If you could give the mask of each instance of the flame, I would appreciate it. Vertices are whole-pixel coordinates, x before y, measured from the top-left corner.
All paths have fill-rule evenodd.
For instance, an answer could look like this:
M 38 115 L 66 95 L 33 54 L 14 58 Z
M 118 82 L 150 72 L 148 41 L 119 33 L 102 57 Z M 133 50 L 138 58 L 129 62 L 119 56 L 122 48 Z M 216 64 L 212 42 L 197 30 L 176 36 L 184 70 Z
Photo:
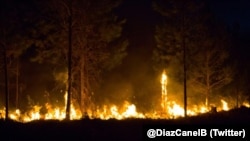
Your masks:
M 222 106 L 222 110 L 227 111 L 229 110 L 228 104 L 225 100 L 221 99 Z
M 103 108 L 97 109 L 96 117 L 91 117 L 94 118 L 99 118 L 104 120 L 111 119 L 117 119 L 119 120 L 127 118 L 145 118 L 145 116 L 141 113 L 137 112 L 136 107 L 134 104 L 131 104 L 127 101 L 125 101 L 123 105 L 119 108 L 115 105 L 113 105 L 109 107 L 106 105 L 103 106 Z
M 43 114 L 42 115 L 41 110 L 43 106 L 38 105 L 34 105 L 31 109 L 30 111 L 26 112 L 23 115 L 19 109 L 17 109 L 14 111 L 10 111 L 9 114 L 9 118 L 13 120 L 24 122 L 29 122 L 35 120 L 39 120 L 43 119 L 45 120 L 54 119 L 61 120 L 65 119 L 66 112 L 65 107 L 53 107 L 50 103 L 46 103 L 45 106 L 47 113 Z M 83 116 L 82 115 L 79 109 L 76 109 L 72 103 L 71 106 L 71 112 L 70 114 L 71 118 L 69 119 L 73 120 L 75 119 L 79 119 Z M 1 110 L 0 108 L 0 119 L 2 118 L 3 120 L 5 113 L 5 109 Z M 65 105 L 66 103 L 67 99 L 67 93 L 65 93 L 64 97 L 65 101 Z
M 128 118 L 139 118 L 144 119 L 142 118 L 161 119 L 170 119 L 174 118 L 183 117 L 184 115 L 184 109 L 177 102 L 173 101 L 167 101 L 165 105 L 166 105 L 166 109 L 165 113 L 162 113 L 162 111 L 154 111 L 150 113 L 142 113 L 137 111 L 136 106 L 135 104 L 131 104 L 130 102 L 126 101 L 121 105 L 120 106 L 114 105 L 104 105 L 100 108 L 98 108 L 95 110 L 88 109 L 88 113 L 87 111 L 88 116 L 92 119 L 96 118 L 105 120 L 112 119 L 116 119 L 120 120 Z M 52 119 L 61 120 L 65 119 L 65 107 L 54 107 L 50 104 L 46 102 L 45 107 L 47 109 L 47 113 L 43 114 L 40 111 L 42 107 L 42 106 L 37 105 L 33 106 L 31 110 L 27 112 L 23 113 L 18 109 L 9 112 L 9 117 L 14 120 L 22 122 L 29 122 L 35 120 L 42 120 L 40 119 L 47 120 Z M 208 108 L 204 105 L 193 105 L 195 106 L 190 106 L 190 107 L 186 113 L 190 116 L 194 116 L 203 113 L 209 112 Z M 79 109 L 76 109 L 72 104 L 71 106 L 71 120 L 80 119 L 82 118 L 82 115 Z M 225 100 L 221 99 L 221 106 L 218 106 L 219 111 L 223 110 L 224 111 L 231 110 L 228 106 L 228 104 Z M 0 119 L 4 119 L 5 111 L 5 109 L 0 110 Z M 248 106 L 250 105 L 249 103 L 244 102 L 243 105 Z
M 21 114 L 20 110 L 18 109 L 16 109 L 14 113 L 10 113 L 10 118 L 14 120 L 19 120 L 19 118 Z M 1 112 L 0 111 L 0 113 L 1 113 Z
M 164 70 L 162 74 L 161 80 L 162 94 L 161 100 L 161 104 L 163 111 L 163 113 L 166 112 L 167 108 L 167 104 L 166 106 L 167 102 L 167 76 L 165 70 Z
M 250 104 L 246 102 L 245 101 L 242 105 L 246 107 L 250 108 Z
M 124 101 L 121 105 L 107 104 L 100 107 L 95 107 L 95 109 L 86 109 L 88 117 L 92 119 L 96 118 L 105 120 L 112 119 L 116 119 L 120 120 L 128 118 L 142 118 L 161 119 L 165 119 L 183 117 L 184 115 L 184 110 L 182 106 L 173 100 L 167 99 L 167 78 L 166 71 L 164 70 L 161 77 L 161 101 L 160 105 L 161 109 L 146 113 L 142 113 L 137 111 L 136 105 L 128 101 Z M 51 103 L 47 103 L 43 106 L 39 105 L 34 105 L 29 111 L 22 113 L 21 110 L 17 109 L 9 112 L 9 118 L 17 121 L 24 122 L 29 122 L 35 120 L 41 120 L 41 119 L 45 120 L 54 119 L 61 120 L 65 119 L 66 112 L 67 96 L 67 92 L 65 92 L 64 99 L 65 105 L 61 107 L 57 106 L 53 106 Z M 190 105 L 187 112 L 188 116 L 193 116 L 211 111 L 204 105 Z M 70 108 L 71 108 L 70 117 L 71 120 L 80 119 L 82 118 L 82 114 L 80 109 L 75 108 L 74 104 L 71 103 Z M 230 109 L 226 100 L 220 99 L 221 105 L 217 108 L 224 111 L 230 110 Z M 0 109 L 0 119 L 5 119 L 5 108 Z M 243 105 L 250 108 L 250 104 L 244 101 Z M 47 113 L 41 113 L 42 108 L 46 109 Z
M 184 110 L 181 106 L 175 103 L 175 101 L 174 101 L 170 104 L 173 105 L 168 107 L 168 111 L 170 115 L 176 117 L 176 116 L 179 117 L 179 116 L 183 116 Z

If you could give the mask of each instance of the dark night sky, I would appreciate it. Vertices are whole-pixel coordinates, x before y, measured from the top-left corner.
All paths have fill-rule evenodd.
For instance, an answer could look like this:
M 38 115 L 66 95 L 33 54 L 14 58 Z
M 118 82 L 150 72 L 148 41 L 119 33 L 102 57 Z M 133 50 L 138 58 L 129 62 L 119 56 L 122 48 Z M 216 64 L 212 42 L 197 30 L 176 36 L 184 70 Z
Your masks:
M 248 0 L 208 0 L 211 5 L 212 10 L 218 17 L 220 19 L 230 26 L 236 22 L 240 24 L 241 32 L 250 32 L 250 1 Z M 151 0 L 139 0 L 133 1 L 125 0 L 121 11 L 123 11 L 123 15 L 126 15 L 131 21 L 132 22 L 137 23 L 141 26 L 146 26 L 144 25 L 148 23 L 141 24 L 143 22 L 151 22 L 155 20 L 155 15 L 157 14 L 152 14 L 151 4 Z
M 152 0 L 138 0 L 134 1 L 124 0 L 123 4 L 119 10 L 122 17 L 127 18 L 127 24 L 124 30 L 126 36 L 128 36 L 130 43 L 128 50 L 132 58 L 127 60 L 130 66 L 133 61 L 137 66 L 138 62 L 136 61 L 141 61 L 145 62 L 149 57 L 143 57 L 146 53 L 146 56 L 150 55 L 150 52 L 153 46 L 155 46 L 154 37 L 154 29 L 158 19 L 159 14 L 153 11 L 151 4 Z M 247 0 L 209 0 L 210 5 L 211 3 L 211 8 L 214 13 L 218 18 L 220 20 L 226 24 L 230 29 L 235 23 L 239 24 L 241 33 L 250 33 L 250 2 Z
M 158 21 L 159 17 L 159 14 L 152 10 L 151 0 L 125 0 L 119 10 L 119 15 L 127 19 L 127 23 L 124 29 L 124 33 L 128 38 L 130 43 L 128 49 L 129 57 L 125 58 L 124 63 L 118 73 L 122 75 L 124 80 L 126 77 L 129 81 L 133 79 L 134 83 L 138 83 L 142 82 L 146 80 L 145 76 L 149 76 L 151 66 L 150 62 L 152 50 L 156 45 L 154 39 L 154 33 L 155 25 Z M 209 0 L 211 8 L 215 15 L 220 20 L 225 23 L 225 25 L 231 28 L 234 23 L 238 23 L 240 25 L 240 29 L 241 33 L 250 33 L 250 2 L 247 0 Z M 245 46 L 236 49 L 239 54 L 244 54 L 244 58 L 249 58 L 245 51 Z
M 250 15 L 250 1 L 248 0 L 211 0 L 211 5 L 213 10 L 218 17 L 220 19 L 225 22 L 225 24 L 231 28 L 235 27 L 238 29 L 238 33 L 237 37 L 236 42 L 238 42 L 234 49 L 232 53 L 232 55 L 236 57 L 240 63 L 241 64 L 242 64 L 240 68 L 244 68 L 245 69 L 249 68 L 248 62 L 250 58 L 249 52 L 245 50 L 250 47 Z
M 227 23 L 229 25 L 231 25 L 235 23 L 239 23 L 241 32 L 250 32 L 250 15 L 249 17 L 250 11 L 250 1 L 248 0 L 211 0 L 211 5 L 217 16 Z

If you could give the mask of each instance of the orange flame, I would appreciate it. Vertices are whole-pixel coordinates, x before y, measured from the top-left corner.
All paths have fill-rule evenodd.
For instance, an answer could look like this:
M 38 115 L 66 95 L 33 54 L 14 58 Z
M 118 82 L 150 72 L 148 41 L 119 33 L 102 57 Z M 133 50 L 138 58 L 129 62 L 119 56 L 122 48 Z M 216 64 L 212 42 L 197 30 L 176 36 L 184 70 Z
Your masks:
M 143 118 L 160 119 L 175 118 L 184 116 L 184 110 L 182 106 L 175 101 L 169 100 L 167 98 L 167 77 L 165 69 L 162 74 L 161 81 L 161 86 L 162 90 L 161 97 L 161 101 L 160 105 L 162 109 L 158 111 L 155 111 L 146 113 L 142 113 L 137 111 L 136 105 L 126 101 L 120 106 L 108 104 L 94 110 L 92 109 L 87 109 L 87 116 L 92 119 L 96 118 L 105 120 L 110 119 L 116 119 L 120 120 L 128 118 Z M 42 119 L 46 120 L 53 119 L 61 120 L 65 119 L 65 115 L 67 98 L 67 92 L 64 96 L 65 103 L 65 107 L 56 107 L 58 106 L 53 107 L 52 104 L 48 103 L 45 104 L 45 108 L 47 111 L 47 113 L 43 114 L 40 111 L 42 107 L 38 105 L 34 105 L 30 111 L 23 113 L 18 109 L 9 112 L 9 117 L 14 120 L 22 122 L 29 122 L 33 120 L 38 120 Z M 190 116 L 199 115 L 197 114 L 203 113 L 210 112 L 206 105 L 195 105 L 193 106 L 189 106 L 187 113 Z M 82 119 L 82 114 L 80 110 L 75 108 L 73 104 L 71 104 L 71 120 L 78 119 Z M 221 106 L 217 109 L 220 109 L 224 111 L 228 111 L 230 109 L 227 102 L 221 98 Z M 5 119 L 5 108 L 0 109 L 0 119 Z M 244 101 L 243 105 L 250 108 L 250 104 Z
M 167 108 L 167 104 L 166 106 L 167 102 L 167 76 L 165 70 L 164 70 L 162 74 L 161 80 L 162 94 L 161 104 L 163 111 L 163 113 L 166 112 Z
M 222 106 L 222 110 L 227 111 L 229 110 L 228 104 L 225 100 L 221 99 Z
M 105 105 L 101 108 L 96 109 L 95 113 L 93 110 L 88 110 L 88 116 L 93 119 L 96 118 L 105 120 L 112 119 L 116 119 L 120 120 L 128 118 L 142 118 L 161 119 L 165 119 L 183 117 L 183 110 L 184 110 L 179 104 L 174 101 L 168 101 L 166 104 L 166 113 L 162 114 L 162 112 L 160 111 L 154 111 L 150 113 L 141 113 L 137 111 L 136 106 L 137 105 L 132 104 L 127 101 L 125 101 L 121 106 L 113 105 Z M 22 114 L 20 110 L 18 109 L 9 112 L 9 117 L 14 120 L 22 122 L 29 122 L 35 120 L 39 120 L 44 119 L 42 120 L 54 119 L 61 120 L 65 119 L 65 108 L 61 108 L 57 107 L 53 108 L 51 104 L 47 103 L 46 102 L 47 113 L 43 114 L 40 113 L 41 106 L 36 105 L 29 111 Z M 187 113 L 189 116 L 193 116 L 197 115 L 201 113 L 205 113 L 209 111 L 205 105 L 197 105 L 190 107 Z M 77 119 L 81 119 L 82 117 L 80 110 L 76 109 L 72 104 L 71 109 L 71 120 Z M 229 110 L 228 104 L 225 100 L 221 99 L 221 101 L 222 105 L 217 108 L 225 111 Z M 0 119 L 2 118 L 3 120 L 5 113 L 5 109 L 1 110 L 0 111 Z M 248 106 L 249 104 L 245 102 L 243 105 L 247 105 Z

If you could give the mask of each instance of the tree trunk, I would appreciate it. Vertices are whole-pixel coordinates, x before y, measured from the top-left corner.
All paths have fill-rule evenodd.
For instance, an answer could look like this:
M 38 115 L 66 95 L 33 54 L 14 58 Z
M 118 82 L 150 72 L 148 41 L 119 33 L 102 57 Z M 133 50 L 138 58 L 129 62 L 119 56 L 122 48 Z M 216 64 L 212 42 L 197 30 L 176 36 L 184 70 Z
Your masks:
M 19 60 L 17 57 L 17 61 L 16 72 L 16 109 L 18 109 L 19 105 L 18 107 L 19 101 Z
M 186 84 L 187 86 L 186 81 L 186 70 L 187 72 L 186 67 L 186 51 L 185 38 L 181 39 L 183 40 L 183 64 L 184 78 L 184 117 L 187 117 L 187 89 Z
M 3 45 L 4 51 L 3 50 L 4 56 L 4 68 L 5 84 L 5 109 L 6 107 L 5 116 L 5 120 L 9 120 L 9 86 L 8 77 L 8 73 L 7 58 L 7 52 L 6 47 L 7 46 Z
M 209 92 L 210 94 L 209 89 L 207 89 L 206 91 L 205 104 L 205 105 L 208 109 L 209 97 Z
M 206 57 L 206 61 L 205 65 L 206 73 L 206 94 L 205 105 L 208 109 L 209 102 L 210 88 L 210 77 L 209 62 L 209 57 L 210 59 L 209 54 L 207 50 Z
M 72 0 L 70 0 L 69 3 L 69 11 L 68 28 L 68 93 L 67 97 L 66 114 L 66 119 L 69 120 L 70 120 L 70 116 L 71 102 L 71 96 L 72 74 L 72 61 L 71 63 L 72 59 Z
M 182 5 L 182 17 L 181 26 L 182 26 L 181 28 L 182 32 L 181 30 L 182 38 L 181 36 L 182 40 L 183 56 L 183 69 L 184 77 L 183 75 L 184 79 L 183 77 L 184 85 L 184 117 L 187 117 L 187 87 L 186 80 L 187 82 L 186 77 L 187 77 L 186 74 L 187 71 L 186 68 L 187 70 L 186 65 L 186 48 L 185 37 L 186 39 L 185 34 L 186 34 L 185 31 L 186 33 L 185 28 L 186 24 L 185 23 L 185 2 L 183 2 Z
M 84 59 L 81 59 L 80 66 L 80 108 L 83 115 L 84 117 L 85 115 L 85 109 L 84 111 L 85 105 L 84 107 L 85 101 L 84 103 L 85 96 L 85 92 L 84 77 L 84 62 L 85 64 Z M 83 58 L 82 56 L 81 58 Z
M 236 108 L 239 108 L 239 96 L 240 98 L 239 88 L 240 87 L 236 86 Z

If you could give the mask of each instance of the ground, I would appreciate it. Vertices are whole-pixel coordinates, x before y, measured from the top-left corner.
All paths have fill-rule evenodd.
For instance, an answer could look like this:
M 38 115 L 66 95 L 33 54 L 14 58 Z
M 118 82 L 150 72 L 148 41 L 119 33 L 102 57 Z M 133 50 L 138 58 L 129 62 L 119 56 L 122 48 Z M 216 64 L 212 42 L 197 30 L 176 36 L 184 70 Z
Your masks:
M 142 140 L 149 139 L 146 135 L 149 128 L 154 128 L 175 129 L 179 128 L 184 130 L 193 130 L 201 128 L 219 128 L 238 129 L 242 130 L 243 127 L 246 131 L 246 137 L 250 138 L 250 130 L 248 128 L 250 124 L 250 109 L 245 107 L 240 108 L 218 113 L 211 113 L 193 117 L 182 118 L 173 120 L 164 120 L 142 119 L 134 119 L 118 120 L 112 119 L 108 120 L 90 119 L 85 119 L 73 121 L 59 121 L 55 120 L 43 121 L 35 121 L 27 123 L 20 123 L 12 121 L 8 121 L 0 120 L 0 139 L 6 140 L 17 141 L 24 140 L 28 141 L 31 140 L 38 141 L 36 140 L 48 141 L 52 140 L 54 141 L 59 140 L 57 141 L 67 140 L 74 141 L 78 140 L 83 141 L 88 140 L 92 141 L 101 140 L 124 140 L 129 141 L 133 140 L 138 141 Z

